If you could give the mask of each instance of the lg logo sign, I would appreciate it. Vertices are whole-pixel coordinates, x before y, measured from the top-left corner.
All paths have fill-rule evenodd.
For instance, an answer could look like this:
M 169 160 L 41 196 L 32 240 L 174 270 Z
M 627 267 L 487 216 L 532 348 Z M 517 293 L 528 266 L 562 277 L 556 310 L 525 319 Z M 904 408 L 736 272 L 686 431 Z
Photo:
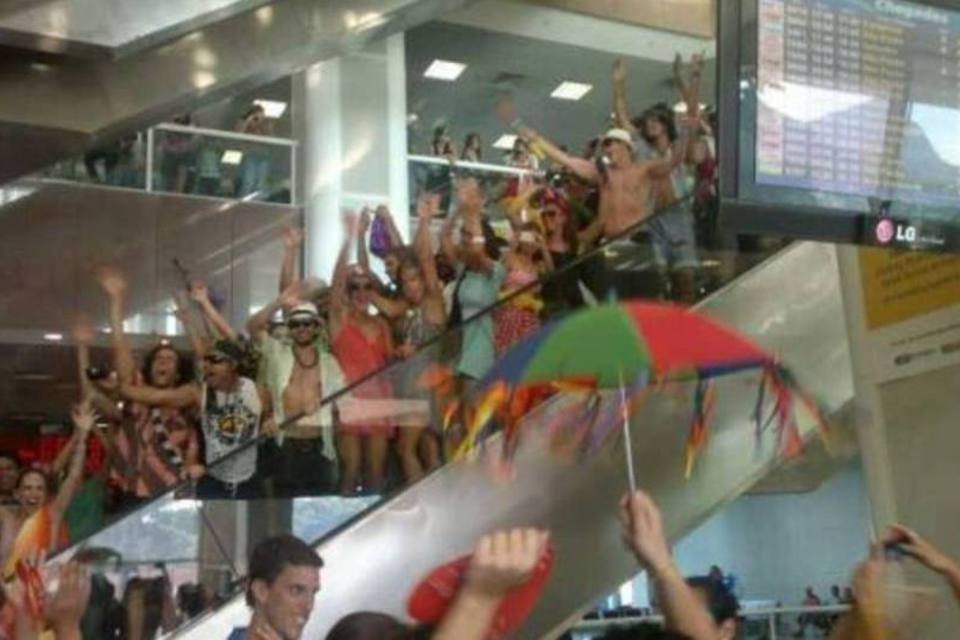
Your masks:
M 881 219 L 876 226 L 875 233 L 877 241 L 881 244 L 887 244 L 893 241 L 912 243 L 917 241 L 917 231 L 916 227 L 909 225 L 896 224 L 889 219 Z

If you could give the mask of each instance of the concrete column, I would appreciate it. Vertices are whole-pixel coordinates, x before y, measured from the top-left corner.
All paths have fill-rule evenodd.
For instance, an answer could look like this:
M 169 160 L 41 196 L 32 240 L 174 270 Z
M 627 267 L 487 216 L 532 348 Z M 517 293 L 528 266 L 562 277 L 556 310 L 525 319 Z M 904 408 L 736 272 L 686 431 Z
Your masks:
M 329 281 L 342 240 L 341 213 L 343 209 L 358 209 L 365 205 L 388 204 L 402 233 L 407 233 L 409 203 L 407 182 L 406 89 L 404 36 L 399 34 L 373 44 L 359 52 L 314 65 L 295 77 L 293 112 L 295 134 L 301 142 L 298 183 L 301 191 L 299 201 L 303 203 L 306 229 L 305 272 Z

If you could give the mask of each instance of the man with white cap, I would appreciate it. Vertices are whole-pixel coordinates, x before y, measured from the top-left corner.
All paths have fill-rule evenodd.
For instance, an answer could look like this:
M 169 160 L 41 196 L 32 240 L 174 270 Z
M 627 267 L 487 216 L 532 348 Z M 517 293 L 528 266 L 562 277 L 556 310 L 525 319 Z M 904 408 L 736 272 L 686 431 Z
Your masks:
M 333 436 L 334 416 L 331 403 L 321 401 L 345 386 L 343 374 L 336 360 L 328 350 L 321 328 L 321 319 L 315 304 L 300 300 L 303 283 L 296 283 L 248 320 L 247 329 L 259 343 L 263 357 L 264 381 L 271 395 L 275 421 L 279 425 L 296 416 L 302 416 L 292 424 L 284 425 L 278 436 L 279 452 L 273 479 L 275 496 L 288 497 L 331 493 L 337 491 L 336 472 L 336 455 Z M 287 338 L 277 338 L 270 335 L 268 329 L 270 320 L 280 309 L 286 309 Z
M 652 214 L 651 191 L 654 181 L 670 175 L 675 166 L 682 161 L 683 153 L 667 158 L 661 158 L 639 161 L 634 160 L 634 144 L 631 134 L 624 129 L 612 128 L 602 137 L 602 154 L 597 161 L 571 156 L 533 130 L 522 126 L 518 131 L 519 135 L 540 149 L 553 161 L 562 165 L 583 179 L 598 185 L 600 194 L 599 221 L 604 238 L 616 237 Z

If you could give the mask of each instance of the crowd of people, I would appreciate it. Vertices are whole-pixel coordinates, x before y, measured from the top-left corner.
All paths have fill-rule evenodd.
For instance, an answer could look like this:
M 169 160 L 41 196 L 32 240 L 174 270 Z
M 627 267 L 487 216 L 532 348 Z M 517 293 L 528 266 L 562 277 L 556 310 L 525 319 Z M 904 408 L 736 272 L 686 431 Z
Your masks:
M 435 622 L 412 624 L 378 611 L 359 611 L 345 616 L 330 627 L 327 640 L 481 640 L 503 636 L 523 622 L 524 615 L 505 611 L 530 611 L 530 607 L 503 607 L 505 601 L 533 580 L 537 571 L 550 573 L 543 558 L 552 553 L 549 531 L 529 527 L 497 531 L 481 537 L 470 557 L 463 577 L 445 597 L 449 599 Z M 152 639 L 159 630 L 170 630 L 180 616 L 197 615 L 185 593 L 173 599 L 167 578 L 154 581 L 134 579 L 128 585 L 120 608 L 110 594 L 115 610 L 94 604 L 97 582 L 83 556 L 46 570 L 35 555 L 25 566 L 35 574 L 56 573 L 56 581 L 22 578 L 4 584 L 2 637 L 20 640 L 35 640 L 48 633 L 58 640 L 80 640 L 86 638 Z M 624 544 L 650 579 L 663 622 L 610 626 L 601 637 L 605 640 L 735 640 L 741 624 L 738 601 L 723 583 L 710 576 L 684 578 L 674 561 L 658 507 L 649 495 L 641 491 L 625 495 L 618 506 Z M 235 627 L 226 640 L 301 640 L 318 598 L 338 585 L 320 581 L 324 562 L 313 547 L 288 534 L 262 540 L 250 554 L 244 594 L 251 613 L 248 625 Z M 833 640 L 887 640 L 900 622 L 886 582 L 890 564 L 910 558 L 944 578 L 960 605 L 960 564 L 908 528 L 896 524 L 874 545 L 869 556 L 854 572 L 850 612 L 841 615 L 828 635 Z M 895 547 L 903 554 L 893 559 L 885 550 Z
M 666 104 L 655 104 L 633 119 L 626 103 L 624 64 L 614 67 L 616 121 L 578 157 L 543 137 L 519 118 L 511 118 L 519 139 L 509 162 L 530 172 L 494 194 L 476 174 L 458 175 L 453 193 L 423 192 L 417 203 L 418 230 L 407 245 L 387 209 L 344 214 L 344 239 L 330 285 L 298 277 L 303 233 L 287 229 L 277 298 L 249 317 L 244 334 L 228 322 L 204 282 L 197 280 L 177 295 L 178 315 L 191 342 L 188 354 L 164 339 L 141 356 L 139 368 L 124 325 L 132 284 L 116 269 L 104 268 L 97 277 L 110 309 L 111 363 L 91 363 L 94 329 L 80 322 L 74 333 L 82 398 L 73 412 L 74 434 L 57 460 L 46 468 L 23 466 L 10 451 L 0 457 L 0 561 L 8 578 L 19 575 L 37 553 L 53 552 L 79 536 L 68 513 L 80 494 L 101 495 L 102 503 L 83 510 L 86 517 L 126 511 L 187 482 L 201 499 L 288 498 L 305 495 L 382 493 L 394 482 L 413 483 L 443 462 L 452 435 L 439 430 L 438 407 L 419 383 L 416 367 L 395 366 L 400 375 L 378 375 L 391 364 L 414 358 L 442 336 L 455 336 L 450 362 L 457 396 L 472 392 L 498 359 L 547 320 L 584 305 L 585 289 L 602 299 L 604 280 L 584 257 L 604 243 L 633 233 L 647 220 L 657 265 L 670 275 L 672 297 L 692 303 L 697 262 L 696 211 L 711 204 L 714 172 L 712 129 L 700 112 L 699 93 L 702 59 L 695 58 L 687 71 L 678 60 L 675 73 L 687 112 L 681 118 Z M 716 630 L 664 554 L 662 540 L 651 548 L 647 535 L 659 526 L 655 508 L 641 495 L 623 504 L 632 547 L 648 568 L 661 575 L 668 615 L 689 638 L 706 638 Z M 297 585 L 279 590 L 298 599 L 277 606 L 302 624 L 319 583 L 311 582 L 321 563 L 302 546 L 273 573 L 258 575 L 252 562 L 248 598 L 255 610 L 252 637 L 293 639 L 300 636 L 278 630 L 263 608 L 286 564 L 308 568 Z M 479 548 L 471 574 L 483 590 L 499 591 L 526 576 L 522 563 L 543 545 L 523 548 Z M 196 178 L 197 189 L 215 176 L 190 175 L 188 147 L 169 149 L 173 190 Z M 465 639 L 458 625 L 478 627 L 477 602 L 466 600 L 462 618 L 455 613 L 429 637 Z M 261 189 L 265 165 L 252 155 L 242 189 Z M 486 211 L 492 198 L 507 212 L 509 232 L 499 235 Z M 464 143 L 463 160 L 482 161 L 482 143 L 474 133 Z M 263 133 L 262 108 L 244 117 L 244 131 Z M 436 155 L 457 154 L 444 131 L 433 140 Z M 105 451 L 105 464 L 94 469 L 86 460 L 93 445 Z M 382 260 L 386 281 L 378 279 L 369 254 Z M 554 165 L 546 175 L 536 172 L 541 159 Z M 255 635 L 264 618 L 274 634 Z M 8 609 L 19 610 L 16 594 L 8 594 Z M 413 401 L 399 411 L 394 399 Z

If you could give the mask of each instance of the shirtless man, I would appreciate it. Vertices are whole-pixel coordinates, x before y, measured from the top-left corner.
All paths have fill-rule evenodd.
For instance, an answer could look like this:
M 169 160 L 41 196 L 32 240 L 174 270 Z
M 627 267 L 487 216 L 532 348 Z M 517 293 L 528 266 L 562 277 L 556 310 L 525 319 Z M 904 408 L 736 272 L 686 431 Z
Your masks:
M 630 132 L 618 128 L 610 129 L 604 136 L 602 142 L 603 156 L 609 163 L 602 159 L 598 162 L 570 155 L 531 129 L 523 127 L 518 130 L 520 136 L 540 149 L 553 161 L 562 165 L 586 181 L 599 185 L 600 197 L 598 221 L 604 238 L 609 239 L 616 237 L 652 215 L 651 198 L 653 182 L 669 175 L 681 160 L 684 154 L 677 154 L 671 157 L 640 161 L 634 159 L 634 145 Z
M 276 424 L 283 426 L 278 437 L 279 452 L 274 477 L 275 497 L 289 497 L 337 492 L 332 404 L 322 404 L 322 399 L 344 387 L 343 375 L 334 357 L 329 353 L 322 334 L 320 317 L 315 304 L 301 302 L 302 282 L 289 287 L 274 301 L 249 319 L 246 329 L 261 346 L 266 384 L 271 395 Z M 290 337 L 282 339 L 272 337 L 268 331 L 269 322 L 279 309 L 287 309 L 286 323 Z M 284 420 L 302 416 L 292 424 L 284 425 Z
M 631 118 L 627 100 L 626 82 L 627 72 L 623 59 L 616 61 L 613 69 L 614 107 L 617 125 L 630 133 L 632 138 L 644 138 L 650 157 L 661 159 L 677 158 L 671 172 L 654 179 L 651 193 L 656 210 L 660 212 L 652 226 L 651 242 L 655 264 L 665 277 L 668 273 L 674 298 L 686 303 L 694 303 L 696 270 L 699 265 L 692 198 L 695 181 L 693 145 L 684 138 L 678 140 L 673 114 L 669 108 L 649 108 L 637 119 Z M 678 88 L 687 113 L 699 114 L 699 94 L 704 61 L 702 55 L 694 55 L 689 66 L 689 73 L 685 75 L 683 60 L 678 54 L 674 64 L 674 81 Z M 699 135 L 699 120 L 695 120 L 698 129 L 691 134 Z

